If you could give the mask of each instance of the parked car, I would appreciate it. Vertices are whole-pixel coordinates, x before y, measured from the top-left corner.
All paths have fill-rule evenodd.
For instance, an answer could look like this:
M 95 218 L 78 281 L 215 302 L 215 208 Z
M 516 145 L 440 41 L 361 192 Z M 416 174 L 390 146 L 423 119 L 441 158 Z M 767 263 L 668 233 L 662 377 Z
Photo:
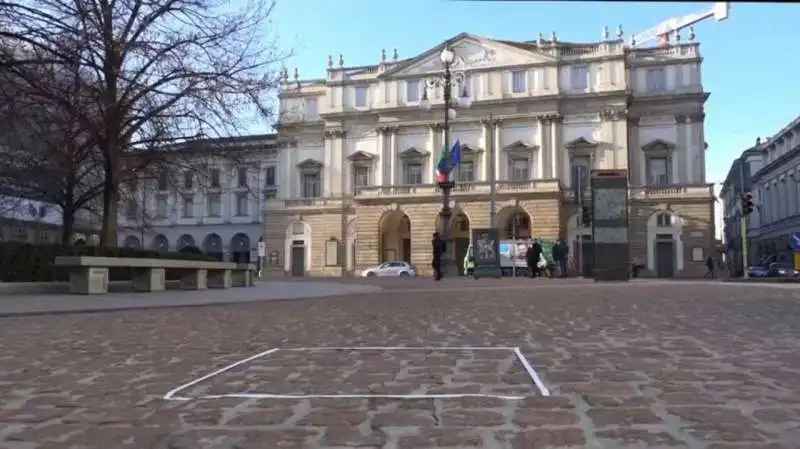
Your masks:
M 791 277 L 800 276 L 800 272 L 791 265 L 793 264 L 777 262 L 773 262 L 771 263 L 753 266 L 748 267 L 748 273 L 749 277 Z
M 377 266 L 363 270 L 361 274 L 362 277 L 412 277 L 416 276 L 415 267 L 411 264 L 404 261 L 391 261 L 382 263 Z

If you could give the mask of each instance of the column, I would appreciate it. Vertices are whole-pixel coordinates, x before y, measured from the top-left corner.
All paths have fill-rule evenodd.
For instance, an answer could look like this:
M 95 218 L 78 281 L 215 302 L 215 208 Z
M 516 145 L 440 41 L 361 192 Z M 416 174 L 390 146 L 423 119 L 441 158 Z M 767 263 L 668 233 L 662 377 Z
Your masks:
M 676 172 L 673 183 L 677 184 L 682 183 L 691 183 L 693 159 L 695 152 L 695 147 L 692 140 L 692 122 L 690 117 L 686 116 L 676 116 L 677 133 L 676 152 L 674 158 L 683 162 L 683 166 L 679 173 Z
M 346 131 L 341 129 L 335 136 L 335 140 L 334 145 L 336 149 L 335 158 L 336 163 L 328 173 L 333 179 L 331 180 L 332 192 L 323 195 L 326 196 L 337 196 L 345 194 L 351 184 L 352 172 L 350 162 L 345 158 L 346 151 L 345 147 Z M 338 186 L 335 180 L 339 180 Z M 338 166 L 338 173 L 335 171 Z
M 494 139 L 494 146 L 495 150 L 494 154 L 495 176 L 496 181 L 504 180 L 508 180 L 501 176 L 506 170 L 501 170 L 501 166 L 500 162 L 501 160 L 500 155 L 502 151 L 501 131 L 502 127 L 502 120 L 495 120 Z
M 282 143 L 280 149 L 281 153 L 279 156 L 280 166 L 282 173 L 278 176 L 278 181 L 280 192 L 279 198 L 292 198 L 294 189 L 293 190 L 294 181 L 292 176 L 294 167 L 291 160 L 289 147 L 288 143 Z
M 333 190 L 331 182 L 333 181 L 334 177 L 329 173 L 334 165 L 333 161 L 335 160 L 334 147 L 334 131 L 324 131 L 324 148 L 322 180 L 322 195 L 325 196 L 329 195 Z
M 559 177 L 555 174 L 559 173 L 559 169 L 561 156 L 561 136 L 559 131 L 560 117 L 555 117 L 550 121 L 551 129 L 550 137 L 551 151 L 551 172 L 554 174 L 553 177 Z
M 539 117 L 537 120 L 537 128 L 536 143 L 537 147 L 536 164 L 536 169 L 534 178 L 543 179 L 548 176 L 545 164 L 544 155 L 545 149 L 543 136 L 544 130 L 544 125 L 543 120 Z
M 376 129 L 377 137 L 377 164 L 372 169 L 374 172 L 374 178 L 373 180 L 375 185 L 379 186 L 383 185 L 386 168 L 385 142 L 384 128 L 380 127 Z
M 396 146 L 397 142 L 396 136 L 397 132 L 397 129 L 390 129 L 390 149 L 389 172 L 390 176 L 389 179 L 392 186 L 396 185 L 397 175 L 397 169 L 396 165 L 397 159 L 397 150 Z
M 436 139 L 436 131 L 439 125 L 431 122 L 428 126 L 428 138 L 426 144 L 426 148 L 429 152 L 431 156 L 426 159 L 425 164 L 430 166 L 422 168 L 427 168 L 424 172 L 425 174 L 424 183 L 433 183 L 435 179 L 434 175 L 436 168 L 436 164 L 438 163 Z
M 698 184 L 706 183 L 705 160 L 706 144 L 704 130 L 704 125 L 705 113 L 700 113 L 692 116 L 693 122 L 696 124 L 693 127 L 693 136 L 697 136 L 694 141 L 697 146 L 697 150 L 696 154 L 697 158 L 693 163 L 693 170 L 692 175 L 693 183 Z M 694 176 L 695 172 L 698 176 Z
M 493 155 L 489 152 L 492 147 L 489 139 L 491 138 L 490 134 L 489 123 L 487 120 L 481 120 L 482 127 L 481 136 L 481 140 L 484 151 L 480 159 L 480 174 L 478 180 L 481 181 L 489 181 L 488 170 L 490 164 L 489 158 Z

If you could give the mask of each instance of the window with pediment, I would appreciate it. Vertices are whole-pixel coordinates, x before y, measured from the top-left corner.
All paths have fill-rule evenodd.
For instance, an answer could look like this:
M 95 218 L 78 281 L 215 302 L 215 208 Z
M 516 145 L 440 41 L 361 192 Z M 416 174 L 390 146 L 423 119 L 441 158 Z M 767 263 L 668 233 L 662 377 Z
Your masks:
M 459 182 L 474 182 L 476 179 L 476 168 L 479 157 L 483 150 L 474 146 L 467 144 L 461 145 L 462 158 L 462 162 L 457 168 L 454 173 L 453 180 Z
M 351 174 L 352 192 L 357 192 L 358 188 L 370 186 L 372 182 L 372 172 L 375 156 L 371 154 L 362 151 L 358 151 L 347 158 L 351 165 Z
M 527 142 L 521 141 L 517 141 L 503 148 L 507 156 L 507 168 L 508 180 L 513 181 L 523 181 L 530 180 L 534 172 L 534 168 L 532 164 L 534 152 L 538 150 L 538 147 Z
M 400 153 L 399 156 L 402 162 L 403 174 L 403 183 L 407 185 L 416 185 L 424 183 L 424 170 L 425 162 L 429 155 L 427 151 L 411 147 Z
M 584 193 L 588 192 L 590 188 L 590 178 L 598 142 L 582 137 L 580 137 L 569 142 L 565 145 L 569 153 L 570 161 L 570 186 L 573 191 L 580 191 Z
M 301 196 L 304 198 L 317 198 L 322 196 L 322 171 L 323 165 L 321 162 L 311 159 L 306 159 L 297 166 L 301 176 Z
M 658 139 L 649 143 L 642 147 L 645 157 L 646 180 L 648 186 L 662 186 L 674 184 L 674 175 L 672 172 L 672 161 L 675 145 L 670 142 Z

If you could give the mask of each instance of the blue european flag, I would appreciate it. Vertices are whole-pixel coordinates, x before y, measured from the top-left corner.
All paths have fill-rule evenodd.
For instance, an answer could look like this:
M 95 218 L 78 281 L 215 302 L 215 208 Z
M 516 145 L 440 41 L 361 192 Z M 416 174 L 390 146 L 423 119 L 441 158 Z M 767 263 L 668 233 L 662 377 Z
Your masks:
M 450 158 L 451 164 L 453 168 L 457 167 L 462 161 L 462 154 L 461 150 L 460 139 L 457 139 L 450 150 Z

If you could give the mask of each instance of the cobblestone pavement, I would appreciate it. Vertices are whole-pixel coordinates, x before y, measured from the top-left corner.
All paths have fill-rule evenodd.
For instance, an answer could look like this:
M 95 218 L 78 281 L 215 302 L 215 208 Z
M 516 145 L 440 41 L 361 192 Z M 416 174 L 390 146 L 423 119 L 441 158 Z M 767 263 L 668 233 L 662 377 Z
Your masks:
M 0 449 L 119 449 L 437 448 L 631 448 L 800 449 L 800 290 L 722 283 L 641 283 L 625 285 L 589 285 L 576 281 L 537 280 L 492 286 L 495 280 L 440 283 L 416 279 L 403 285 L 387 284 L 386 291 L 355 296 L 195 308 L 139 310 L 87 314 L 0 317 Z M 525 368 L 510 351 L 469 349 L 437 350 L 384 349 L 300 351 L 291 348 L 332 346 L 519 347 L 553 394 L 545 398 L 527 377 Z M 470 394 L 523 395 L 522 400 L 491 397 L 429 398 L 256 398 L 252 394 Z M 190 386 L 177 393 L 196 399 L 170 402 L 163 398 L 169 390 L 270 348 L 283 348 Z M 196 398 L 249 392 L 251 397 Z

